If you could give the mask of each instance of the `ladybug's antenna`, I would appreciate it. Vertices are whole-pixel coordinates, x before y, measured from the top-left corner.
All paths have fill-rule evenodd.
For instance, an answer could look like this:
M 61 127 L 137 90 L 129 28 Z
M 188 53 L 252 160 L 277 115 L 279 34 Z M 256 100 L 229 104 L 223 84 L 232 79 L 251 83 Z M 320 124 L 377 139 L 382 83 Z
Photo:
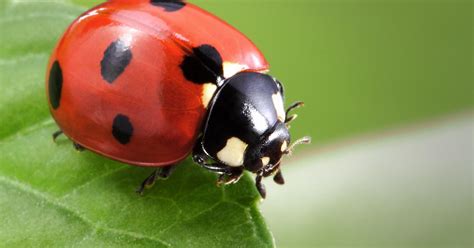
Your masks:
M 304 102 L 302 101 L 298 101 L 293 103 L 287 108 L 285 115 L 286 113 L 286 116 L 288 116 L 290 111 L 292 111 L 294 109 L 304 106 Z
M 307 136 L 306 136 L 297 140 L 290 145 L 283 153 L 288 155 L 292 155 L 291 154 L 293 150 L 296 145 L 305 144 L 310 144 L 311 142 L 311 137 Z

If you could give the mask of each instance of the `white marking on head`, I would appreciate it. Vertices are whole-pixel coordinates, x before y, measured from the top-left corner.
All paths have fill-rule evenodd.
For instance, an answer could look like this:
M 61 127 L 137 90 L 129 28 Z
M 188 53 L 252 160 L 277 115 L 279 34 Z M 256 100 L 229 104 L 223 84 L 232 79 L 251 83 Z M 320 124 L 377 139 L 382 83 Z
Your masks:
M 281 147 L 281 152 L 282 152 L 286 151 L 287 147 L 288 146 L 287 141 L 284 141 Z
M 232 137 L 228 139 L 226 144 L 224 148 L 220 150 L 217 154 L 217 158 L 221 161 L 230 166 L 237 167 L 242 166 L 243 164 L 244 157 L 245 151 L 248 145 L 237 137 Z
M 280 92 L 278 92 L 272 95 L 272 97 L 273 103 L 276 110 L 278 119 L 282 122 L 285 122 L 286 114 L 284 109 L 283 100 L 282 96 L 281 96 Z
M 203 89 L 201 99 L 202 103 L 205 108 L 207 108 L 207 107 L 215 92 L 217 88 L 217 87 L 215 84 L 211 83 L 206 83 L 203 85 Z
M 246 66 L 236 63 L 229 62 L 225 61 L 227 62 L 223 62 L 223 66 L 224 76 L 225 78 L 229 78 L 236 74 L 237 73 L 242 71 L 246 69 Z
M 268 157 L 262 157 L 261 159 L 263 166 L 267 166 L 270 160 L 270 158 Z

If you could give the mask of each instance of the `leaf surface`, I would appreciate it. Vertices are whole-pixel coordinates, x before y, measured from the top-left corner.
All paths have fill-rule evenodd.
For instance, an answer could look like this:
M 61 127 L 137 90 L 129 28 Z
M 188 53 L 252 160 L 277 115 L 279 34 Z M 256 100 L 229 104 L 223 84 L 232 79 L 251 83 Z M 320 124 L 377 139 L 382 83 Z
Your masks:
M 169 180 L 159 182 L 142 197 L 136 194 L 135 190 L 142 180 L 151 173 L 152 169 L 135 167 L 116 162 L 87 151 L 80 153 L 74 150 L 70 141 L 61 136 L 55 144 L 51 139 L 51 134 L 58 129 L 48 112 L 44 86 L 44 75 L 49 54 L 62 32 L 85 8 L 72 3 L 36 1 L 1 2 L 0 9 L 0 87 L 0 182 L 0 234 L 1 246 L 52 246 L 105 247 L 115 246 L 194 247 L 227 247 L 231 246 L 260 247 L 273 246 L 273 239 L 257 207 L 258 194 L 249 175 L 245 175 L 238 184 L 219 188 L 215 186 L 216 176 L 187 160 L 181 164 Z

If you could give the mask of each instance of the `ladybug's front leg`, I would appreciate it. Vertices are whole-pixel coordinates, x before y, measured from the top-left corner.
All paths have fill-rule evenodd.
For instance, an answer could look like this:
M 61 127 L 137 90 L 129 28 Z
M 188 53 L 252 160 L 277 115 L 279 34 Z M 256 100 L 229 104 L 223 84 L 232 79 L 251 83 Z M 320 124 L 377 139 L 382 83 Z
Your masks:
M 276 174 L 275 174 L 273 178 L 274 182 L 280 185 L 282 185 L 286 182 L 285 181 L 282 174 L 282 173 L 280 168 Z
M 207 163 L 206 161 L 206 157 L 199 155 L 194 154 L 193 157 L 193 161 L 197 164 L 204 168 L 217 174 L 219 174 L 219 177 L 217 181 L 217 185 L 219 186 L 223 184 L 225 184 L 225 185 L 237 182 L 239 180 L 243 173 L 243 167 L 236 168 L 232 167 L 219 163 Z
M 208 170 L 218 174 L 221 175 L 230 175 L 231 173 L 231 168 L 225 165 L 217 163 L 209 163 L 205 162 L 202 160 L 194 160 L 195 163 Z
M 243 173 L 243 167 L 231 167 L 227 169 L 229 169 L 229 172 L 226 174 L 221 174 L 218 179 L 217 184 L 218 186 L 222 185 L 226 185 L 236 183 L 242 177 Z
M 261 183 L 263 176 L 259 174 L 259 176 L 258 174 L 255 180 L 256 186 L 256 187 L 262 198 L 265 199 L 266 195 L 266 192 L 265 185 L 264 185 Z
M 202 144 L 202 136 L 200 136 L 197 140 L 192 153 L 192 158 L 194 162 L 202 167 L 219 174 L 225 174 L 226 170 L 222 167 L 215 163 L 208 163 L 209 158 L 207 154 L 203 151 Z
M 203 150 L 201 143 L 203 137 L 200 137 L 197 142 L 193 150 L 192 158 L 195 163 L 206 169 L 215 173 L 219 174 L 220 176 L 217 183 L 219 185 L 223 183 L 226 184 L 236 182 L 240 177 L 243 171 L 242 169 L 230 167 L 226 165 L 219 163 L 214 162 L 210 163 L 207 161 L 211 160 L 207 154 Z
M 138 194 L 143 195 L 144 190 L 153 186 L 157 179 L 167 179 L 171 174 L 174 170 L 176 166 L 174 165 L 170 165 L 168 166 L 162 167 L 157 169 L 153 171 L 153 173 L 144 180 L 136 191 Z

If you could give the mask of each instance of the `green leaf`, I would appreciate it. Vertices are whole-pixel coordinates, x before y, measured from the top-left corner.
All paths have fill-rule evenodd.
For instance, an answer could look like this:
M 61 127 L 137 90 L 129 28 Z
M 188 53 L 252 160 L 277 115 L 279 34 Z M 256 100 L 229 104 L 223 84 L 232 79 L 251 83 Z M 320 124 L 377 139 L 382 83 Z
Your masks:
M 259 196 L 249 175 L 245 175 L 238 184 L 219 188 L 215 186 L 216 176 L 187 160 L 181 164 L 169 180 L 157 182 L 143 197 L 136 194 L 135 189 L 152 170 L 118 163 L 87 151 L 80 153 L 73 149 L 70 141 L 63 137 L 59 138 L 57 143 L 52 143 L 51 134 L 57 129 L 48 112 L 44 88 L 44 74 L 49 54 L 60 35 L 71 21 L 86 9 L 72 4 L 60 2 L 2 2 L 0 9 L 0 84 L 2 90 L 0 94 L 0 224 L 0 234 L 1 246 L 53 246 L 106 247 L 114 246 L 197 247 L 222 247 L 226 246 L 263 247 L 273 246 L 273 239 L 257 207 Z

